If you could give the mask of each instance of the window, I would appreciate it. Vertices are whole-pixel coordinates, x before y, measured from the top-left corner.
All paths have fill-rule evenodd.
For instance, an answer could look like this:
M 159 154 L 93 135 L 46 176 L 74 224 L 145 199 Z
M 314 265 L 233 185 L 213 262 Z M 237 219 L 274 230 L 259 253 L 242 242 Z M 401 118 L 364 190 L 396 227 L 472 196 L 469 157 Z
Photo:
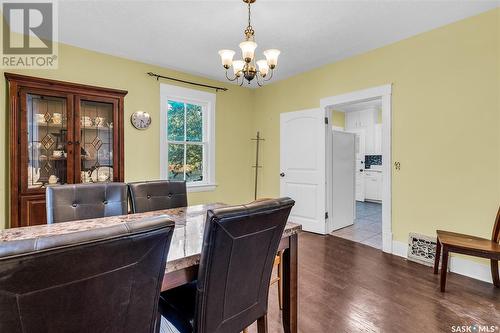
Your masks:
M 215 159 L 214 122 L 215 94 L 165 84 L 161 84 L 160 88 L 161 100 L 161 142 L 160 146 L 161 170 L 161 178 L 172 180 L 186 180 L 189 191 L 215 190 Z

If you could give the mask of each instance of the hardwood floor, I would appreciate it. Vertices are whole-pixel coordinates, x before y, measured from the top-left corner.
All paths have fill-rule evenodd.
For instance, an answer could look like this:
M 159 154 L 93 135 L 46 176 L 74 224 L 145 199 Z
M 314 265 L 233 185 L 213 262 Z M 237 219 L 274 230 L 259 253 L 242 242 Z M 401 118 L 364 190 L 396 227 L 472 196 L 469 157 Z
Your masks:
M 318 332 L 427 332 L 452 332 L 452 325 L 491 325 L 500 327 L 500 288 L 496 288 L 492 285 L 455 274 L 449 273 L 446 293 L 440 293 L 438 276 L 433 275 L 432 268 L 411 262 L 399 257 L 387 254 L 369 246 L 332 236 L 320 236 L 303 232 L 299 237 L 299 331 L 305 333 Z M 276 286 L 272 286 L 270 294 L 269 317 L 269 332 L 282 332 L 278 307 Z M 250 332 L 256 332 L 255 324 L 250 328 Z M 500 332 L 498 327 L 495 332 Z

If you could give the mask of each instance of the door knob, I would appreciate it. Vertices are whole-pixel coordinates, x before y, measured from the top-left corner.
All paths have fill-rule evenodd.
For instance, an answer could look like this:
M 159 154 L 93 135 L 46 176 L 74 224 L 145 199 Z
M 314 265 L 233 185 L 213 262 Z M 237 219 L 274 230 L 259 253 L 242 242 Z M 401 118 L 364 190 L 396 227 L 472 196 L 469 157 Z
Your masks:
M 364 172 L 364 170 L 363 169 L 359 169 L 360 172 Z
M 280 174 L 280 177 L 284 177 L 285 175 L 284 171 L 283 173 L 282 171 Z

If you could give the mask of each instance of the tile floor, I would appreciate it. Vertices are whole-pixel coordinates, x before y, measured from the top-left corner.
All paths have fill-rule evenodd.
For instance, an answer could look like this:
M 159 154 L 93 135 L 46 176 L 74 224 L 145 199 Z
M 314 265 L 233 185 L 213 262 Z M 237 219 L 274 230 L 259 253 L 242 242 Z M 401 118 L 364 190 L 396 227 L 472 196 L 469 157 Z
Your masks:
M 356 202 L 356 219 L 353 225 L 332 232 L 331 235 L 339 237 L 361 243 L 378 249 L 382 249 L 382 204 L 367 202 Z

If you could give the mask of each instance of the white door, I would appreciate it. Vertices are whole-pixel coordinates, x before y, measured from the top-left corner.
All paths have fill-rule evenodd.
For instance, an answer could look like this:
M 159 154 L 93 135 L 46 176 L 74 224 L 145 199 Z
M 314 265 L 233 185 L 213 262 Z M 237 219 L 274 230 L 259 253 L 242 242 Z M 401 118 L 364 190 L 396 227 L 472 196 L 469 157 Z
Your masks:
M 355 216 L 355 134 L 351 133 L 333 131 L 332 148 L 332 207 L 332 211 L 329 217 L 332 219 L 333 231 L 353 224 Z
M 326 232 L 325 215 L 326 198 L 325 187 L 326 178 L 325 155 L 326 125 L 324 120 L 325 116 L 324 111 L 320 109 L 310 109 L 301 111 L 282 113 L 280 117 L 280 195 L 289 197 L 295 200 L 295 205 L 291 212 L 290 221 L 302 224 L 303 230 L 322 234 Z

